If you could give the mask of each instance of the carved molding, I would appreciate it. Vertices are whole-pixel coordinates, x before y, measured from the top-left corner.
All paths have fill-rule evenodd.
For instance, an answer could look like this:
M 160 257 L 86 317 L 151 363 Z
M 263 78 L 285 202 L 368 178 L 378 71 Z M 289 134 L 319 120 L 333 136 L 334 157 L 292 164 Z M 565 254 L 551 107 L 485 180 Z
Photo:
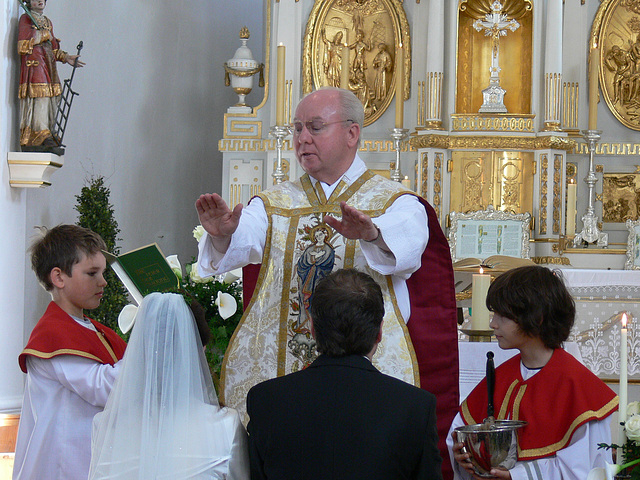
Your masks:
M 417 149 L 428 148 L 453 149 L 506 149 L 529 150 L 564 150 L 568 152 L 573 150 L 576 145 L 576 141 L 563 137 L 554 136 L 532 137 L 496 136 L 452 136 L 432 134 L 414 136 L 409 141 L 412 146 Z

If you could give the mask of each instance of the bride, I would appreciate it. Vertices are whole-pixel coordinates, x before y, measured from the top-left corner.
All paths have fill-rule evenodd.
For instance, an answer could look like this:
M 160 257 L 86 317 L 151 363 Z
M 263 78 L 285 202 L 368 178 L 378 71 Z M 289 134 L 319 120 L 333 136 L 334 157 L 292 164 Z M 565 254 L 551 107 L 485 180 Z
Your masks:
M 181 295 L 154 293 L 145 297 L 136 316 L 136 320 L 124 358 L 120 375 L 103 411 L 94 418 L 92 440 L 92 455 L 89 479 L 225 479 L 242 480 L 250 478 L 246 432 L 235 409 L 219 407 L 199 337 L 194 316 Z

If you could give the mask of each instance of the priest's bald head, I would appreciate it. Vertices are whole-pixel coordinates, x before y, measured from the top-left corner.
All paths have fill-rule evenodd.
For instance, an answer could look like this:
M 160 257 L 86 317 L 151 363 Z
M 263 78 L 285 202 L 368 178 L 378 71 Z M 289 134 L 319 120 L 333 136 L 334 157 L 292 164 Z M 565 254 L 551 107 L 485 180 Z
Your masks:
M 320 181 L 331 184 L 338 180 L 351 166 L 359 145 L 362 126 L 364 122 L 364 109 L 359 99 L 350 91 L 333 87 L 326 87 L 315 91 L 304 97 L 297 107 L 293 123 L 293 131 L 294 147 L 298 161 L 305 172 Z

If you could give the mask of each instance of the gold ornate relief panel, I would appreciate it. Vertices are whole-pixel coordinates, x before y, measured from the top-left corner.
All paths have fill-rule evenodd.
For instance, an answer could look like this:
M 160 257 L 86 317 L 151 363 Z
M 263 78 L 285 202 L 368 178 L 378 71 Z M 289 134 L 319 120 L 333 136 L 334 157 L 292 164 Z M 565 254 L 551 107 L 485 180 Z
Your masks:
M 612 173 L 603 175 L 603 222 L 612 223 L 623 223 L 629 220 L 636 220 L 640 218 L 640 173 Z
M 459 0 L 458 17 L 457 67 L 456 86 L 456 113 L 463 114 L 477 113 L 483 103 L 482 90 L 488 87 L 490 74 L 492 51 L 492 38 L 473 29 L 473 22 L 491 12 L 492 0 Z M 522 25 L 514 32 L 509 31 L 505 37 L 501 37 L 499 42 L 500 84 L 507 92 L 504 98 L 504 103 L 509 113 L 531 114 L 532 57 L 533 25 L 533 5 L 531 0 L 502 0 L 503 10 L 509 19 L 514 18 Z
M 389 106 L 395 94 L 395 88 L 399 74 L 404 75 L 404 101 L 410 97 L 411 46 L 408 21 L 400 0 L 316 0 L 306 26 L 303 51 L 303 92 L 307 93 L 322 86 L 340 86 L 340 78 L 342 73 L 343 55 L 349 54 L 349 73 L 348 88 L 359 97 L 365 107 L 365 126 L 375 122 Z M 399 70 L 396 65 L 396 52 L 401 43 L 404 53 L 404 63 Z
M 453 151 L 452 156 L 450 200 L 450 210 L 465 213 L 486 209 L 489 204 L 499 210 L 512 213 L 532 213 L 533 201 L 534 152 L 500 151 Z
M 640 0 L 607 0 L 602 2 L 595 19 L 592 34 L 592 42 L 599 43 L 601 56 L 600 69 L 600 84 L 606 104 L 617 119 L 626 127 L 636 130 L 640 130 Z

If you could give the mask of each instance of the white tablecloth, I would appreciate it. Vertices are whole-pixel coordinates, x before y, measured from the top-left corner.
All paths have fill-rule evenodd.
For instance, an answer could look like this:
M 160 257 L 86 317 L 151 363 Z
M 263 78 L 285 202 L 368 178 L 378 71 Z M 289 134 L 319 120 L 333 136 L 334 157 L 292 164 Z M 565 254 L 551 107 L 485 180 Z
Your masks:
M 568 288 L 596 287 L 615 286 L 629 286 L 640 287 L 640 270 L 612 270 L 590 269 L 578 269 L 560 268 Z

